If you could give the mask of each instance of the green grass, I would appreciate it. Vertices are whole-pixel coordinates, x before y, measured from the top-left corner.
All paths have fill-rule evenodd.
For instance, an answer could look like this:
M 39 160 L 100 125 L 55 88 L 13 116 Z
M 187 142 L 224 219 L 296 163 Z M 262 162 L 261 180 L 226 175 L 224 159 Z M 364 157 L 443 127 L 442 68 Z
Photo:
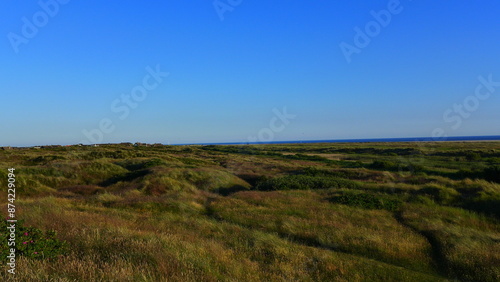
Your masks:
M 420 232 L 432 242 L 436 251 L 436 255 L 445 274 L 454 278 L 467 281 L 497 281 L 500 276 L 500 227 L 493 221 L 476 214 L 459 209 L 436 206 L 431 207 L 425 206 L 407 206 L 401 216 L 405 222 Z
M 261 191 L 284 190 L 299 190 L 318 189 L 341 188 L 357 188 L 360 186 L 355 182 L 350 180 L 344 179 L 321 176 L 295 175 L 287 176 L 266 179 L 261 181 L 256 185 L 256 189 Z
M 15 232 L 14 232 L 16 240 L 16 255 L 39 260 L 51 260 L 62 256 L 68 252 L 68 247 L 66 242 L 57 239 L 57 232 L 52 230 L 45 231 L 45 232 L 37 228 L 25 226 L 22 220 L 15 223 Z M 8 244 L 11 232 L 3 233 L 2 235 L 0 247 L 0 261 L 5 265 L 8 261 L 7 257 L 10 253 L 10 249 L 14 246 Z M 0 223 L 0 227 L 3 231 L 7 229 L 7 227 L 11 227 L 11 223 L 7 223 L 5 220 Z
M 500 189 L 498 168 L 500 156 L 500 142 L 461 142 L 410 143 L 282 144 L 238 146 L 133 146 L 122 144 L 25 149 L 0 150 L 0 186 L 7 187 L 7 168 L 16 167 L 17 191 L 16 213 L 22 221 L 18 238 L 28 240 L 19 251 L 17 273 L 18 281 L 328 281 L 498 281 L 500 277 Z M 7 189 L 3 189 L 0 193 L 6 204 Z M 8 274 L 3 271 L 0 280 L 7 280 Z
M 402 201 L 396 197 L 389 197 L 391 196 L 355 191 L 343 191 L 340 193 L 335 193 L 330 199 L 331 202 L 346 205 L 368 209 L 384 209 L 390 211 L 397 211 L 402 205 Z

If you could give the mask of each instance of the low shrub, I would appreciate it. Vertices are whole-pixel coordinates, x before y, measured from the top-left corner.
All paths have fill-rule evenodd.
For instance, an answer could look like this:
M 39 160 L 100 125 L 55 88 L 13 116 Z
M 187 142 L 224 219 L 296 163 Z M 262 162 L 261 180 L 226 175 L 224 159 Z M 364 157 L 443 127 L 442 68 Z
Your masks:
M 383 209 L 391 211 L 395 211 L 399 209 L 402 204 L 402 201 L 396 198 L 390 197 L 389 196 L 380 194 L 378 195 L 360 192 L 350 191 L 344 191 L 338 195 L 331 197 L 330 201 L 335 203 L 358 207 L 366 209 Z
M 116 150 L 114 151 L 93 151 L 89 152 L 81 157 L 85 160 L 94 160 L 106 158 L 113 159 L 124 159 L 138 157 L 145 157 L 145 154 L 141 152 L 137 152 L 126 150 Z
M 368 165 L 368 168 L 379 170 L 394 171 L 408 171 L 412 173 L 420 173 L 424 171 L 425 171 L 425 167 L 421 165 L 415 164 L 409 164 L 405 165 L 402 163 L 398 163 L 390 161 L 380 160 L 375 160 L 377 161 L 373 161 L 373 163 Z
M 313 155 L 299 154 L 295 154 L 293 155 L 283 155 L 284 158 L 288 159 L 299 160 L 316 161 L 328 163 L 333 163 L 333 161 L 327 158 L 321 156 Z
M 469 169 L 463 169 L 455 173 L 455 177 L 458 178 L 462 179 L 466 178 L 477 179 L 484 179 L 488 181 L 500 183 L 500 165 L 491 165 L 485 168 L 471 170 Z
M 267 179 L 257 183 L 256 190 L 266 191 L 279 190 L 301 190 L 318 189 L 341 188 L 359 188 L 359 184 L 353 181 L 345 179 L 320 176 L 296 175 L 289 176 L 279 177 Z
M 399 165 L 393 162 L 389 161 L 383 161 L 375 160 L 370 166 L 369 164 L 369 168 L 381 170 L 397 170 L 399 169 Z
M 62 160 L 66 159 L 65 157 L 56 155 L 48 155 L 46 156 L 40 156 L 32 158 L 28 160 L 29 163 L 35 165 L 42 164 L 46 164 L 54 160 Z
M 145 160 L 141 159 L 131 159 L 121 160 L 114 163 L 130 171 L 135 171 L 158 166 L 167 165 L 167 162 L 159 158 L 154 158 Z
M 52 259 L 67 253 L 68 249 L 68 245 L 65 241 L 61 241 L 56 238 L 56 232 L 52 230 L 45 232 L 37 228 L 23 226 L 23 221 L 19 220 L 16 224 L 16 228 L 15 233 L 16 243 L 15 247 L 16 251 L 16 256 L 23 256 L 28 258 L 43 259 Z M 0 247 L 0 261 L 5 262 L 7 261 L 7 256 L 10 252 L 10 249 L 14 247 L 7 244 L 11 234 L 7 228 L 10 224 L 5 220 L 0 221 L 0 227 L 3 231 L 2 232 Z
M 481 155 L 479 153 L 471 151 L 468 151 L 464 153 L 465 158 L 469 161 L 479 161 L 481 159 Z
M 500 165 L 493 165 L 488 167 L 483 170 L 483 175 L 484 179 L 490 181 L 500 183 Z
M 461 198 L 460 207 L 478 212 L 483 214 L 500 218 L 500 185 L 495 183 L 482 180 L 473 180 L 467 179 L 457 183 L 455 189 L 461 193 Z
M 417 195 L 425 195 L 429 197 L 436 202 L 437 202 L 441 204 L 450 204 L 456 201 L 457 199 L 460 195 L 460 193 L 455 190 L 451 188 L 439 186 L 440 185 L 428 184 L 430 185 L 426 185 L 422 188 L 417 191 L 416 192 Z
M 299 173 L 304 175 L 311 176 L 326 176 L 342 178 L 349 178 L 355 176 L 351 173 L 352 174 L 347 173 L 344 171 L 333 171 L 324 169 L 320 169 L 315 167 L 308 167 L 299 172 Z
M 500 195 L 489 195 L 481 193 L 479 197 L 467 200 L 462 206 L 463 208 L 471 210 L 495 217 L 500 220 Z

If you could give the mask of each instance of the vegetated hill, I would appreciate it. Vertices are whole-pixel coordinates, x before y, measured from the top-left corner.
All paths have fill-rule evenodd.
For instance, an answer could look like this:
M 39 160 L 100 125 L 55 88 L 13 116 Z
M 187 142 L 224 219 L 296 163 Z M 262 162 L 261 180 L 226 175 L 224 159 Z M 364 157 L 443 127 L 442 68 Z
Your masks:
M 292 144 L 231 146 L 144 146 L 115 145 L 30 148 L 0 150 L 0 185 L 7 187 L 9 168 L 15 168 L 18 224 L 17 237 L 18 243 L 17 278 L 23 281 L 71 280 L 86 281 L 182 281 L 191 280 L 270 281 L 279 280 L 360 281 L 434 281 L 438 280 L 495 281 L 500 280 L 500 215 L 500 142 L 444 142 L 439 143 Z M 4 233 L 1 254 L 4 261 L 8 252 L 6 237 L 10 234 Z M 4 271 L 0 276 L 4 281 L 9 275 Z M 7 199 L 6 188 L 2 192 L 2 199 Z

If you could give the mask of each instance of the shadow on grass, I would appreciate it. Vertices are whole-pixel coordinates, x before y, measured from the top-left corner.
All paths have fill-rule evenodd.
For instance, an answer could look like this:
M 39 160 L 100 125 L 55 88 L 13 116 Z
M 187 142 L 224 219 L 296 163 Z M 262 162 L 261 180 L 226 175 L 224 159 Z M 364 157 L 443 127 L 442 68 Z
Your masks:
M 443 246 L 437 239 L 430 231 L 423 231 L 416 228 L 406 222 L 403 217 L 401 211 L 397 211 L 395 214 L 395 219 L 402 225 L 410 229 L 414 232 L 424 237 L 429 243 L 431 247 L 431 255 L 434 268 L 436 272 L 444 276 L 448 276 L 450 273 L 449 268 L 450 270 L 450 265 L 448 264 L 444 255 L 444 250 Z
M 145 176 L 151 173 L 151 171 L 147 169 L 143 170 L 133 171 L 123 175 L 115 176 L 104 181 L 100 183 L 99 182 L 99 186 L 106 187 L 115 184 L 119 182 L 129 182 L 141 177 Z
M 242 191 L 248 191 L 252 189 L 250 189 L 241 185 L 232 185 L 234 186 L 223 188 L 218 188 L 218 189 L 213 192 L 215 192 L 223 196 L 228 196 L 235 193 Z

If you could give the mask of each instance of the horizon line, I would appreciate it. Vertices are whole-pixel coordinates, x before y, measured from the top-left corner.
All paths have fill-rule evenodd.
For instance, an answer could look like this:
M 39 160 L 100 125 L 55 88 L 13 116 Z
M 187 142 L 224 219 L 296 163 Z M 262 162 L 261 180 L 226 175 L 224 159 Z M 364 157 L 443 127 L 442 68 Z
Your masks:
M 242 145 L 287 144 L 310 143 L 374 143 L 409 142 L 435 142 L 458 141 L 500 141 L 500 135 L 480 135 L 478 136 L 461 136 L 439 137 L 393 137 L 371 138 L 361 138 L 339 139 L 306 140 L 293 140 L 252 142 L 214 142 L 186 143 L 166 144 L 157 142 L 155 143 L 133 142 L 100 143 L 92 144 L 69 144 L 63 145 L 59 144 L 24 146 L 0 146 L 0 148 L 31 148 L 42 147 L 59 146 L 63 147 L 80 146 L 118 145 L 121 144 L 144 145 L 180 146 L 199 145 Z

